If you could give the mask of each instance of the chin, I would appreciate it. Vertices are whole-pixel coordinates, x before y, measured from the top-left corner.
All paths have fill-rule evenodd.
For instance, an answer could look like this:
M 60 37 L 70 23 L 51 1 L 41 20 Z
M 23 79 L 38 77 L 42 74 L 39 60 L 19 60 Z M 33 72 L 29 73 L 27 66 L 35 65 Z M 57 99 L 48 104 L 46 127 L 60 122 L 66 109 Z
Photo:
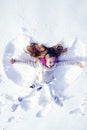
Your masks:
M 50 66 L 47 68 L 52 68 L 54 66 Z

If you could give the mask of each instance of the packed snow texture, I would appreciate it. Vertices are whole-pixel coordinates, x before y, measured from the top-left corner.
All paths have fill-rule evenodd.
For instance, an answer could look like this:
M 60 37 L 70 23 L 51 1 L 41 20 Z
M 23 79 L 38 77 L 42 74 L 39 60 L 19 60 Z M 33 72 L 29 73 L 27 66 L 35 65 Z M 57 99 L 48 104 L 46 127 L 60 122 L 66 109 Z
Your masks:
M 28 59 L 30 57 L 22 49 L 32 41 L 40 43 L 48 46 L 52 46 L 62 39 L 64 40 L 63 45 L 68 47 L 68 52 L 59 58 L 62 59 L 68 59 L 79 56 L 80 57 L 87 57 L 87 40 L 86 36 L 87 18 L 86 0 L 81 1 L 63 0 L 43 0 L 45 1 L 39 0 L 17 0 L 13 1 L 9 0 L 5 1 L 0 0 L 0 14 L 1 18 L 0 23 L 0 66 L 1 64 L 0 71 L 0 130 L 27 130 L 32 129 L 41 130 L 42 128 L 46 130 L 59 130 L 57 129 L 64 130 L 66 126 L 66 130 L 85 130 L 87 127 L 86 121 L 87 119 L 87 86 L 86 88 L 87 80 L 87 61 L 83 62 L 85 68 L 81 68 L 76 65 L 68 65 L 59 66 L 55 74 L 56 75 L 55 84 L 55 91 L 57 95 L 60 99 L 63 104 L 63 106 L 52 101 L 48 103 L 45 98 L 48 93 L 42 92 L 33 91 L 29 87 L 32 83 L 35 72 L 35 69 L 25 64 L 19 64 L 11 65 L 9 61 L 11 57 L 15 58 L 19 57 L 24 59 Z

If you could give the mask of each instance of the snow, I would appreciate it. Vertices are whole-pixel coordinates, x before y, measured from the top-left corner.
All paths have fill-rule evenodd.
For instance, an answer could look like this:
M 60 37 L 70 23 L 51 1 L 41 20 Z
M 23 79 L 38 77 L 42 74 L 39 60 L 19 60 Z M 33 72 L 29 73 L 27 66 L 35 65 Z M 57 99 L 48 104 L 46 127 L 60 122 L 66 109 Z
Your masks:
M 66 55 L 65 55 L 60 58 L 69 58 L 73 56 L 79 56 L 86 57 L 87 47 L 87 39 L 86 35 L 87 31 L 87 11 L 86 7 L 87 1 L 85 0 L 81 1 L 69 0 L 37 0 L 0 0 L 0 60 L 0 119 L 0 130 L 27 130 L 32 129 L 41 130 L 42 128 L 46 130 L 59 130 L 57 129 L 64 130 L 64 129 L 71 130 L 85 130 L 87 127 L 87 86 L 86 88 L 87 80 L 87 67 L 86 62 L 84 68 L 82 69 L 77 66 L 70 65 L 60 66 L 59 67 L 56 74 L 57 78 L 56 82 L 57 86 L 57 91 L 63 101 L 63 108 L 53 102 L 47 106 L 50 111 L 46 111 L 46 116 L 41 118 L 35 117 L 42 108 L 42 106 L 38 105 L 36 96 L 30 99 L 34 101 L 31 105 L 31 103 L 28 96 L 31 90 L 29 88 L 30 84 L 32 83 L 33 77 L 35 73 L 35 69 L 24 64 L 20 64 L 10 65 L 9 60 L 12 57 L 20 57 L 27 58 L 27 55 L 24 54 L 23 49 L 30 41 L 34 41 L 45 44 L 45 45 L 50 46 L 55 44 L 63 38 L 64 46 L 68 47 L 69 49 Z M 24 101 L 18 101 L 18 97 L 24 97 Z

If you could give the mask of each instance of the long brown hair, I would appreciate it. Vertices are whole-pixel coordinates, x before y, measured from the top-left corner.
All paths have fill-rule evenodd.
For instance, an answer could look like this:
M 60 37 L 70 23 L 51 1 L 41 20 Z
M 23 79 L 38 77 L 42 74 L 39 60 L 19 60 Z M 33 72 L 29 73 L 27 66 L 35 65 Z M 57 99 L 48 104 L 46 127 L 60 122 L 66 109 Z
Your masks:
M 60 41 L 58 44 L 50 47 L 46 47 L 46 46 L 42 44 L 40 45 L 37 43 L 30 43 L 30 45 L 26 46 L 27 53 L 31 56 L 35 58 L 45 57 L 46 54 L 50 54 L 50 56 L 54 56 L 59 57 L 59 56 L 67 51 L 67 48 L 64 48 L 60 43 Z

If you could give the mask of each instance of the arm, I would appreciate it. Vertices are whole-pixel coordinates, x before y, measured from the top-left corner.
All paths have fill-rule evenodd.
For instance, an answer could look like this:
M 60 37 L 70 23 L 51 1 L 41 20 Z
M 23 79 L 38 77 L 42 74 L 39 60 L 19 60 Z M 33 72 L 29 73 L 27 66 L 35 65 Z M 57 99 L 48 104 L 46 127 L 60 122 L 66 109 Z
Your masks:
M 80 61 L 68 60 L 59 60 L 58 64 L 59 66 L 64 65 L 77 65 L 81 68 L 85 67 L 84 66 Z
M 11 64 L 17 63 L 21 63 L 28 64 L 33 67 L 36 68 L 37 66 L 37 61 L 34 61 L 26 59 L 15 59 L 11 58 L 10 61 Z

